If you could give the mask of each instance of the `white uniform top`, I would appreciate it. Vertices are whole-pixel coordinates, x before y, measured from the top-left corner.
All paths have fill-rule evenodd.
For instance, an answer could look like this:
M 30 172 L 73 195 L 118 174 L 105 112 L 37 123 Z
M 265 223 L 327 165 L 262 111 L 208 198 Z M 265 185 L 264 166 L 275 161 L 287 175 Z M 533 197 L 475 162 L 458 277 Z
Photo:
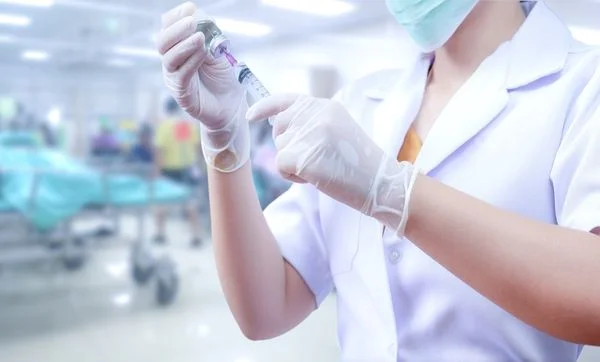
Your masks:
M 567 28 L 541 1 L 531 12 L 516 36 L 488 57 L 449 103 L 432 128 L 415 164 L 433 178 L 498 207 L 544 222 L 588 231 L 600 225 L 600 50 L 574 42 Z M 573 362 L 579 357 L 580 346 L 555 339 L 523 323 L 483 297 L 427 256 L 408 240 L 398 240 L 388 235 L 382 238 L 383 227 L 376 221 L 319 193 L 310 185 L 296 185 L 266 210 L 266 217 L 286 260 L 298 270 L 315 295 L 318 304 L 336 287 L 338 297 L 339 337 L 345 362 L 511 362 Z M 356 82 L 341 92 L 339 99 L 376 142 L 391 156 L 395 156 L 420 107 L 431 57 L 421 55 L 411 69 L 401 72 L 381 72 Z

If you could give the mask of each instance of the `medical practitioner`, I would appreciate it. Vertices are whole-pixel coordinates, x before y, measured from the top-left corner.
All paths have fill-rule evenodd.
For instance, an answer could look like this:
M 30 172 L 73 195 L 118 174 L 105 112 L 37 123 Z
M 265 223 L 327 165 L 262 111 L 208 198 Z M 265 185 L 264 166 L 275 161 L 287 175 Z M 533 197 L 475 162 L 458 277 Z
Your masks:
M 172 98 L 166 102 L 165 112 L 168 118 L 159 125 L 154 136 L 154 144 L 155 148 L 154 159 L 158 174 L 178 184 L 190 187 L 195 187 L 193 171 L 199 164 L 198 160 L 201 153 L 200 142 L 196 125 L 182 116 L 178 105 Z M 191 247 L 202 247 L 201 228 L 197 202 L 191 198 L 185 206 L 185 213 L 189 223 L 192 238 Z M 168 241 L 165 235 L 166 227 L 166 210 L 159 206 L 156 213 L 156 234 L 153 240 L 159 244 L 164 244 Z
M 344 361 L 419 362 L 576 362 L 583 344 L 600 344 L 600 203 L 600 50 L 575 42 L 566 27 L 544 2 L 453 0 L 387 0 L 390 11 L 424 52 L 404 71 L 375 73 L 347 87 L 333 101 L 305 96 L 272 96 L 249 108 L 226 60 L 212 60 L 203 50 L 202 34 L 195 33 L 193 4 L 187 3 L 164 15 L 158 48 L 163 56 L 165 82 L 182 107 L 201 123 L 204 152 L 208 160 L 214 244 L 221 283 L 232 311 L 245 335 L 256 340 L 279 336 L 303 321 L 336 287 L 339 316 L 339 337 Z M 296 184 L 262 214 L 252 185 L 248 153 L 248 121 L 272 117 L 279 172 Z

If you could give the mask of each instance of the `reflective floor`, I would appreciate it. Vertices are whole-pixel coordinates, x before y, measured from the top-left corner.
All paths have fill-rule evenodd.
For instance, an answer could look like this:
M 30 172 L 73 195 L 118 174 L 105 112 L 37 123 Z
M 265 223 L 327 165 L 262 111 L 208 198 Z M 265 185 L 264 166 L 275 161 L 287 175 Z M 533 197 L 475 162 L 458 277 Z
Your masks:
M 185 224 L 171 223 L 171 245 L 153 250 L 158 254 L 167 253 L 174 257 L 181 275 L 179 295 L 172 306 L 164 308 L 157 307 L 154 300 L 155 285 L 151 283 L 143 288 L 137 287 L 131 280 L 129 269 L 129 251 L 124 243 L 106 242 L 103 248 L 95 252 L 82 271 L 67 272 L 60 263 L 37 262 L 26 267 L 6 270 L 0 274 L 0 361 L 5 362 L 135 362 L 196 361 L 219 362 L 260 362 L 265 361 L 298 362 L 303 361 L 326 362 L 336 361 L 338 355 L 335 334 L 334 302 L 330 301 L 297 330 L 278 340 L 258 343 L 248 341 L 242 336 L 230 314 L 219 287 L 210 246 L 197 251 L 189 247 Z M 133 230 L 129 227 L 125 225 L 124 231 Z
M 157 307 L 154 300 L 155 285 L 151 283 L 143 288 L 137 287 L 131 280 L 129 269 L 129 253 L 127 245 L 121 240 L 105 241 L 81 271 L 69 272 L 58 262 L 36 262 L 23 267 L 3 269 L 0 275 L 0 362 L 138 362 L 190 361 L 217 362 L 336 362 L 339 355 L 335 338 L 335 324 L 334 301 L 330 300 L 305 323 L 293 332 L 277 340 L 258 343 L 248 341 L 243 338 L 229 312 L 219 288 L 210 246 L 200 250 L 191 249 L 188 245 L 189 238 L 184 223 L 173 221 L 170 225 L 171 242 L 168 246 L 154 249 L 155 254 L 167 253 L 175 258 L 181 277 L 180 292 L 173 306 L 163 308 Z M 581 360 L 587 362 L 600 362 L 600 353 L 588 348 Z M 134 236 L 135 224 L 130 221 L 124 223 L 125 240 Z

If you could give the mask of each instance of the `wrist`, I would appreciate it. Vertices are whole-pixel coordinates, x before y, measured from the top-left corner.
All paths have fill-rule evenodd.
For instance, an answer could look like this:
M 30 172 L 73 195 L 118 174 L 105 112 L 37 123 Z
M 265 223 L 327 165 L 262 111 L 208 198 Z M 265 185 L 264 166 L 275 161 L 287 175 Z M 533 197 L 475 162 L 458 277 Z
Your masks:
M 373 217 L 387 227 L 395 230 L 398 236 L 403 236 L 404 234 L 409 215 L 409 209 L 413 187 L 419 173 L 415 166 L 407 162 L 398 163 L 395 159 L 385 156 L 382 161 L 372 187 L 369 198 L 370 207 L 366 210 L 367 215 Z
M 435 200 L 444 200 L 444 196 L 438 195 L 440 183 L 428 177 L 421 175 L 416 179 L 410 199 L 410 206 L 407 214 L 408 218 L 404 234 L 413 239 L 421 230 L 428 230 L 432 228 L 431 221 L 436 219 L 436 225 L 440 219 L 436 215 L 444 204 Z
M 243 99 L 235 115 L 229 122 L 219 129 L 211 129 L 201 124 L 201 139 L 202 149 L 207 166 L 215 169 L 221 172 L 228 173 L 233 172 L 240 168 L 249 160 L 250 154 L 250 140 L 249 127 L 244 117 L 247 106 Z

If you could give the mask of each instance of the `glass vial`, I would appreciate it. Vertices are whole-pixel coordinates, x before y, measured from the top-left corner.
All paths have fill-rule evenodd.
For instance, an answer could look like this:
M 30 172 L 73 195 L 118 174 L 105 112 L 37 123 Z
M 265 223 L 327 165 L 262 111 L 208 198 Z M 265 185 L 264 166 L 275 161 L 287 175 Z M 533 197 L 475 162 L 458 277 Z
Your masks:
M 197 24 L 196 31 L 204 33 L 205 39 L 205 46 L 208 52 L 216 59 L 224 55 L 228 50 L 230 46 L 230 42 L 216 24 L 214 19 L 201 11 L 196 11 L 195 17 Z

